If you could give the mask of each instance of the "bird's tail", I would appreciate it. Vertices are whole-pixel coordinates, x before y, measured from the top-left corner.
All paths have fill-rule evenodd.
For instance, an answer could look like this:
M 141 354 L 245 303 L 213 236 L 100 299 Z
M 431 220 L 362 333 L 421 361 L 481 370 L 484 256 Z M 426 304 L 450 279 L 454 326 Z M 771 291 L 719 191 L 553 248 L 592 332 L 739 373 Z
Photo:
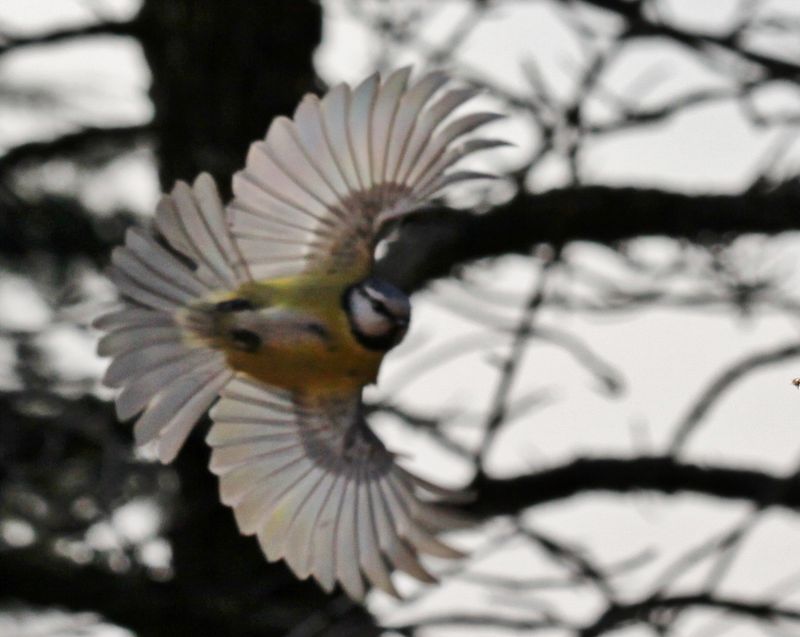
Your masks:
M 98 354 L 113 358 L 103 380 L 106 385 L 122 389 L 114 402 L 119 419 L 128 419 L 141 412 L 133 430 L 138 445 L 155 445 L 160 461 L 169 462 L 175 457 L 193 427 L 233 376 L 233 372 L 227 367 L 223 353 L 204 344 L 203 340 L 194 336 L 201 332 L 203 313 L 190 310 L 217 291 L 235 288 L 244 278 L 235 269 L 235 250 L 224 221 L 224 209 L 213 180 L 207 175 L 200 175 L 192 187 L 181 182 L 159 202 L 153 230 L 148 232 L 138 228 L 127 230 L 125 245 L 113 250 L 111 276 L 123 297 L 123 307 L 96 319 L 94 327 L 108 333 L 99 341 Z

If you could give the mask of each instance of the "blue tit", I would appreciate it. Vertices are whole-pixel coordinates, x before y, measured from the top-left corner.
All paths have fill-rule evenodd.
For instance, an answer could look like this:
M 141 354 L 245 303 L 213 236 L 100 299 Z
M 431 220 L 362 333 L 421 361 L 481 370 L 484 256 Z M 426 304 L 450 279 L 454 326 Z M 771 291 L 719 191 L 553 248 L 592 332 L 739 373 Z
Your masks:
M 384 355 L 404 338 L 411 316 L 410 300 L 400 289 L 372 275 L 375 243 L 386 225 L 419 209 L 454 183 L 488 176 L 452 168 L 465 156 L 505 142 L 462 137 L 498 117 L 494 112 L 452 116 L 455 109 L 476 95 L 475 89 L 453 87 L 445 73 L 432 72 L 411 83 L 408 67 L 382 79 L 376 73 L 353 89 L 341 83 L 321 98 L 306 94 L 292 117 L 274 119 L 264 139 L 251 144 L 244 168 L 233 176 L 233 200 L 224 206 L 212 178 L 202 173 L 191 186 L 180 182 L 159 202 L 152 229 L 129 229 L 124 245 L 113 250 L 111 276 L 123 299 L 123 307 L 99 318 L 95 326 L 104 332 L 98 353 L 113 358 L 103 382 L 120 390 L 114 403 L 120 420 L 139 415 L 133 428 L 137 444 L 153 448 L 163 463 L 174 459 L 196 422 L 209 408 L 213 425 L 206 439 L 212 449 L 210 469 L 219 476 L 221 501 L 232 508 L 241 533 L 256 535 L 269 561 L 283 559 L 300 578 L 313 576 L 327 592 L 339 584 L 353 599 L 361 600 L 371 585 L 396 596 L 391 574 L 397 568 L 425 582 L 434 579 L 421 563 L 420 553 L 453 558 L 461 554 L 436 538 L 436 533 L 458 523 L 459 518 L 434 502 L 451 494 L 403 469 L 365 422 L 361 390 L 376 380 Z

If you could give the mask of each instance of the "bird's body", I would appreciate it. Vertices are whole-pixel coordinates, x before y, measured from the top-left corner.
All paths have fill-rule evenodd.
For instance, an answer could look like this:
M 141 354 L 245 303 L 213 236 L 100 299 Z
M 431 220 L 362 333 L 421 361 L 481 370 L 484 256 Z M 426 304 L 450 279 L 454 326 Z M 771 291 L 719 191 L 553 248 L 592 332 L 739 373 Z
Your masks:
M 189 342 L 213 347 L 224 352 L 229 366 L 255 380 L 303 395 L 338 395 L 350 393 L 376 381 L 384 351 L 367 349 L 358 342 L 352 331 L 343 303 L 344 292 L 355 282 L 352 272 L 336 272 L 332 274 L 308 274 L 245 283 L 229 293 L 213 295 L 184 310 L 187 338 Z M 253 336 L 250 345 L 237 343 L 233 336 L 242 331 Z
M 487 175 L 451 169 L 463 156 L 504 143 L 482 139 L 454 142 L 498 116 L 492 113 L 450 114 L 477 92 L 468 88 L 445 89 L 449 78 L 435 71 L 410 84 L 410 69 L 400 69 L 382 80 L 376 73 L 354 89 L 342 83 L 321 98 L 305 96 L 291 120 L 277 117 L 263 140 L 252 143 L 244 169 L 233 176 L 234 200 L 224 205 L 210 176 L 201 174 L 191 186 L 181 181 L 159 202 L 152 229 L 130 228 L 124 245 L 112 251 L 112 277 L 123 298 L 122 307 L 94 322 L 105 333 L 97 352 L 112 358 L 103 382 L 120 389 L 115 406 L 121 420 L 138 416 L 133 432 L 138 445 L 154 448 L 163 463 L 173 460 L 200 417 L 208 411 L 214 423 L 205 441 L 212 447 L 210 469 L 219 476 L 221 501 L 232 508 L 241 533 L 256 535 L 268 560 L 284 559 L 299 577 L 314 576 L 327 591 L 339 583 L 352 598 L 362 599 L 370 585 L 396 595 L 390 572 L 398 568 L 425 582 L 434 580 L 418 559 L 421 553 L 450 558 L 461 554 L 435 538 L 437 531 L 457 525 L 458 518 L 431 503 L 453 494 L 405 471 L 367 425 L 362 400 L 362 388 L 376 381 L 384 354 L 401 341 L 410 323 L 410 301 L 404 292 L 372 275 L 374 247 L 386 224 L 419 209 L 450 184 Z

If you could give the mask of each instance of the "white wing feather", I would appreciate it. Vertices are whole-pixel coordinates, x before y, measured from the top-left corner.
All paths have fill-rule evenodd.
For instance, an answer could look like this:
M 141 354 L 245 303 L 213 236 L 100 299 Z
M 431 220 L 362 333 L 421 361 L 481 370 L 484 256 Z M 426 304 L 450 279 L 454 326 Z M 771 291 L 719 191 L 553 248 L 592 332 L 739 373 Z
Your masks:
M 228 384 L 211 413 L 214 424 L 206 440 L 212 448 L 211 469 L 220 476 L 222 501 L 233 507 L 241 532 L 256 535 L 269 561 L 284 559 L 301 579 L 312 574 L 327 591 L 338 582 L 354 599 L 362 599 L 370 585 L 397 596 L 390 573 L 397 568 L 428 582 L 433 579 L 420 563 L 419 553 L 455 558 L 462 554 L 436 539 L 433 534 L 451 522 L 456 526 L 464 522 L 443 508 L 419 500 L 419 494 L 444 497 L 451 493 L 420 480 L 394 463 L 392 456 L 362 420 L 360 395 L 312 402 L 239 377 Z
M 179 182 L 171 194 L 163 197 L 158 207 L 154 226 L 167 245 L 162 245 L 155 236 L 137 228 L 128 229 L 125 245 L 113 250 L 111 275 L 124 299 L 124 307 L 95 320 L 95 327 L 107 332 L 98 345 L 99 354 L 113 358 L 104 378 L 105 385 L 123 388 L 116 399 L 117 414 L 122 420 L 143 412 L 133 428 L 138 445 L 155 444 L 160 460 L 167 463 L 175 457 L 196 422 L 216 398 L 220 389 L 235 375 L 226 365 L 223 352 L 186 343 L 178 314 L 187 304 L 220 290 L 226 290 L 248 279 L 236 265 L 241 260 L 225 225 L 224 209 L 212 179 L 207 175 L 200 175 L 192 187 Z
M 194 302 L 258 279 L 343 268 L 361 272 L 370 269 L 374 244 L 384 224 L 422 207 L 450 184 L 489 176 L 453 168 L 467 155 L 505 142 L 463 138 L 499 116 L 488 112 L 452 117 L 459 106 L 476 95 L 474 89 L 449 87 L 446 74 L 433 71 L 409 85 L 410 70 L 404 67 L 383 79 L 375 73 L 354 89 L 341 83 L 321 99 L 308 94 L 301 102 L 292 119 L 276 118 L 263 139 L 251 145 L 244 169 L 233 177 L 234 199 L 225 209 L 211 177 L 202 174 L 191 186 L 180 182 L 158 204 L 153 233 L 129 229 L 125 244 L 112 252 L 112 276 L 124 300 L 123 308 L 100 317 L 94 325 L 105 332 L 97 351 L 113 359 L 103 381 L 121 389 L 115 403 L 120 419 L 140 415 L 134 428 L 137 444 L 156 446 L 161 461 L 172 461 L 199 418 L 219 396 L 207 442 L 213 448 L 210 469 L 220 476 L 220 500 L 232 508 L 242 533 L 257 535 L 268 560 L 284 559 L 301 579 L 312 575 L 329 591 L 338 583 L 352 598 L 362 599 L 371 585 L 397 596 L 391 575 L 396 568 L 428 583 L 434 579 L 420 562 L 420 553 L 452 558 L 462 555 L 434 537 L 437 532 L 460 524 L 461 519 L 430 502 L 451 495 L 403 470 L 367 426 L 362 414 L 360 393 L 343 397 L 311 398 L 284 393 L 238 377 L 227 365 L 224 353 L 187 337 L 185 308 Z
M 292 121 L 280 117 L 272 123 L 264 140 L 253 143 L 244 169 L 233 178 L 234 199 L 228 209 L 234 242 L 250 242 L 241 252 L 247 267 L 256 278 L 273 275 L 283 258 L 284 273 L 291 274 L 335 268 L 353 268 L 360 273 L 370 267 L 375 242 L 383 224 L 426 205 L 431 197 L 455 181 L 491 177 L 480 173 L 461 173 L 454 177 L 448 172 L 454 164 L 472 153 L 500 144 L 496 141 L 464 144 L 454 150 L 455 143 L 477 128 L 499 117 L 492 113 L 475 113 L 451 119 L 452 111 L 478 93 L 470 88 L 444 88 L 450 79 L 442 72 L 432 72 L 407 87 L 410 70 L 404 67 L 383 80 L 375 73 L 353 89 L 343 83 L 333 88 L 321 100 L 309 95 L 302 100 Z M 283 244 L 281 256 L 266 262 L 264 255 L 272 255 L 277 249 L 267 232 L 258 232 L 258 218 L 270 229 L 284 218 L 302 226 L 302 232 L 293 235 L 294 245 Z

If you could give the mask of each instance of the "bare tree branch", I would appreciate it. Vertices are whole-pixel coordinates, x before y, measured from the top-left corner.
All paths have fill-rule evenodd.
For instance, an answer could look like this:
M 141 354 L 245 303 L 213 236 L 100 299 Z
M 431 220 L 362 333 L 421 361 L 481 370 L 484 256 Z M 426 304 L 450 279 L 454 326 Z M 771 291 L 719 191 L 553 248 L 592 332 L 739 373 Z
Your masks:
M 534 325 L 534 320 L 538 309 L 542 304 L 545 298 L 549 269 L 556 263 L 555 259 L 549 259 L 542 267 L 532 289 L 512 338 L 507 356 L 500 366 L 500 374 L 486 419 L 483 436 L 483 440 L 479 450 L 478 463 L 479 472 L 483 472 L 486 458 L 498 430 L 506 418 L 511 390 L 525 353 L 526 347 L 529 342 Z
M 769 603 L 756 603 L 732 597 L 718 597 L 705 594 L 668 597 L 656 597 L 629 604 L 619 605 L 612 605 L 592 624 L 579 631 L 580 637 L 595 637 L 625 625 L 641 622 L 657 624 L 661 621 L 653 616 L 666 611 L 677 611 L 693 607 L 712 608 L 767 621 L 782 619 L 800 621 L 800 609 L 780 607 Z
M 622 38 L 662 37 L 681 43 L 699 52 L 705 52 L 712 47 L 723 49 L 759 66 L 773 78 L 794 80 L 800 76 L 800 65 L 786 60 L 773 57 L 749 50 L 743 46 L 740 36 L 746 24 L 738 24 L 727 34 L 717 35 L 693 32 L 675 28 L 667 24 L 650 19 L 644 8 L 645 2 L 624 2 L 617 0 L 580 0 L 585 4 L 592 5 L 615 13 L 626 20 L 627 28 Z M 566 4 L 568 0 L 561 0 Z
M 693 195 L 654 189 L 587 186 L 552 190 L 541 194 L 520 193 L 510 201 L 484 214 L 476 215 L 465 211 L 449 210 L 428 213 L 406 223 L 398 240 L 391 244 L 387 255 L 377 266 L 378 275 L 394 281 L 406 289 L 417 289 L 432 279 L 447 275 L 456 267 L 479 259 L 512 253 L 528 255 L 534 245 L 547 243 L 559 246 L 571 241 L 586 240 L 610 245 L 635 237 L 659 235 L 706 243 L 717 241 L 724 242 L 728 236 L 745 233 L 773 234 L 797 229 L 800 225 L 797 215 L 800 204 L 800 186 L 794 182 L 788 182 L 770 190 L 749 191 L 727 195 Z
M 448 615 L 437 615 L 421 619 L 411 624 L 389 626 L 390 629 L 403 635 L 414 635 L 418 629 L 441 626 L 478 627 L 489 627 L 514 632 L 520 632 L 531 633 L 539 631 L 550 631 L 554 628 L 563 627 L 563 623 L 549 620 L 533 619 L 529 620 L 521 619 L 513 619 L 503 615 L 486 613 L 480 614 L 461 614 L 455 613 Z
M 670 454 L 677 454 L 681 452 L 690 437 L 705 416 L 713 407 L 724 393 L 737 382 L 750 373 L 760 368 L 800 356 L 800 344 L 792 343 L 746 356 L 724 370 L 707 386 L 696 400 L 691 408 L 677 426 L 669 448 Z
M 103 22 L 78 27 L 49 31 L 44 33 L 31 36 L 7 37 L 0 37 L 0 55 L 19 49 L 69 41 L 81 38 L 110 35 L 136 36 L 135 22 Z
M 512 478 L 502 479 L 479 476 L 471 486 L 476 493 L 476 500 L 464 508 L 481 517 L 515 514 L 529 507 L 594 491 L 607 491 L 621 493 L 640 491 L 653 491 L 669 494 L 693 492 L 721 498 L 747 501 L 759 506 L 777 506 L 800 511 L 800 480 L 797 475 L 783 477 L 756 470 L 682 463 L 669 456 L 643 456 L 632 458 L 597 457 L 576 459 L 566 464 Z
M 0 176 L 16 168 L 28 164 L 37 164 L 56 159 L 71 158 L 82 155 L 96 156 L 101 153 L 106 159 L 117 156 L 121 150 L 131 147 L 148 139 L 152 131 L 149 124 L 114 127 L 89 127 L 48 140 L 31 142 L 19 145 L 9 150 L 0 157 Z

